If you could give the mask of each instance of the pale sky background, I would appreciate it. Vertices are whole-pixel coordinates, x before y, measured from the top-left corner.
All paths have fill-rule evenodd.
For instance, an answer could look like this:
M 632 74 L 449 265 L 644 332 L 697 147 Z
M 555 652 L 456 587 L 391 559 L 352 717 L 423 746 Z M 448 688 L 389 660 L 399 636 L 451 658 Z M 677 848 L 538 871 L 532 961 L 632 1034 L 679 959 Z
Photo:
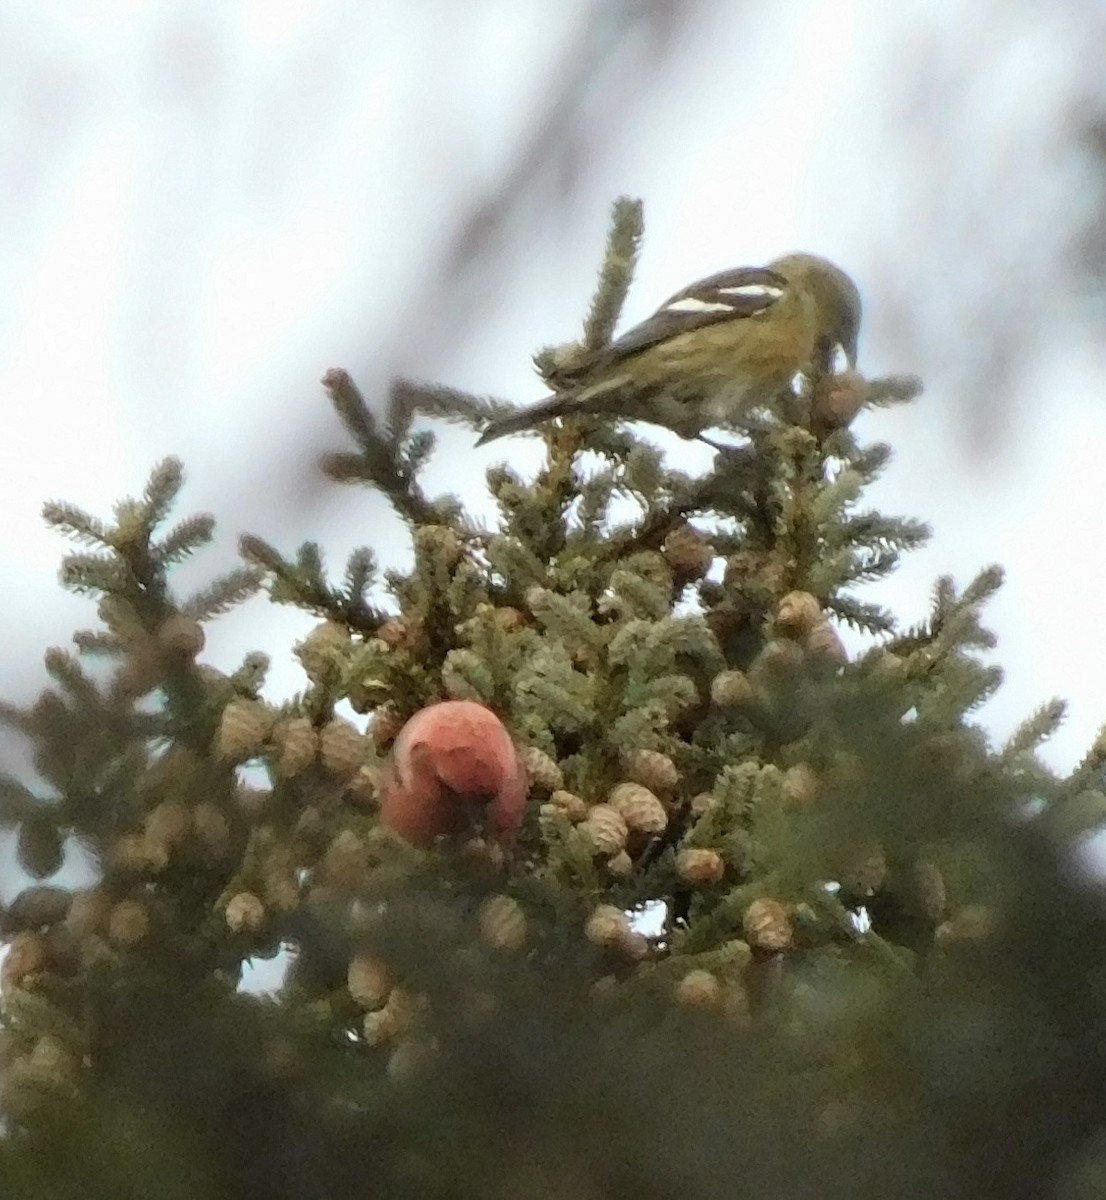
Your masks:
M 1094 223 L 1104 187 L 1087 145 L 1102 118 L 1106 11 L 1090 0 L 1043 7 L 1025 0 L 828 0 L 665 4 L 532 0 L 188 0 L 2 0 L 0 11 L 0 565 L 3 623 L 0 675 L 8 698 L 30 699 L 42 684 L 41 651 L 95 620 L 94 604 L 59 591 L 55 569 L 65 546 L 39 519 L 44 498 L 66 498 L 103 515 L 168 453 L 183 457 L 190 478 L 178 514 L 207 509 L 219 518 L 219 543 L 180 574 L 193 585 L 232 565 L 237 533 L 252 530 L 289 551 L 310 536 L 339 568 L 352 545 L 371 543 L 386 563 L 405 561 L 403 533 L 379 496 L 326 483 L 313 467 L 320 450 L 346 447 L 317 380 L 328 366 L 346 366 L 370 397 L 396 372 L 526 401 L 542 392 L 528 359 L 538 346 L 575 337 L 594 285 L 611 199 L 623 192 L 645 199 L 647 239 L 627 322 L 697 275 L 802 248 L 832 256 L 855 274 L 867 299 L 862 368 L 921 373 L 929 390 L 913 408 L 866 416 L 860 432 L 898 450 L 872 503 L 932 522 L 935 539 L 875 594 L 907 623 L 923 616 L 933 578 L 950 571 L 962 582 L 992 560 L 1005 564 L 1010 582 L 988 614 L 1008 682 L 981 717 L 998 738 L 1053 694 L 1070 699 L 1070 718 L 1045 755 L 1056 767 L 1072 766 L 1106 718 L 1100 515 L 1105 510 L 1102 228 Z M 254 647 L 273 655 L 272 696 L 303 684 L 287 650 L 312 622 L 259 601 L 210 627 L 207 660 L 229 669 Z M 484 466 L 504 456 L 536 464 L 537 445 L 520 441 L 473 452 L 468 434 L 445 428 L 430 490 L 458 490 L 479 509 Z M 681 466 L 706 458 L 672 438 Z

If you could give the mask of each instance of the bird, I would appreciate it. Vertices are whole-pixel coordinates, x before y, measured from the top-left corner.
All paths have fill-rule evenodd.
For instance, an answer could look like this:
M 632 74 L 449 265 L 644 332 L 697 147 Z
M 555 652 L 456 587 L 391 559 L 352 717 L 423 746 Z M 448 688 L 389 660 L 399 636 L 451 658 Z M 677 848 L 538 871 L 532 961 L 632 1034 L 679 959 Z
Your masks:
M 555 418 L 586 414 L 645 421 L 669 428 L 685 438 L 701 438 L 705 428 L 739 426 L 745 417 L 791 388 L 797 375 L 818 377 L 833 372 L 840 349 L 851 370 L 855 365 L 862 306 L 857 286 L 843 270 L 822 256 L 793 252 L 760 267 L 739 267 L 704 277 L 670 296 L 652 315 L 580 365 L 559 370 L 554 378 L 555 394 L 487 424 L 477 442 L 480 446 L 508 434 L 534 429 Z
M 380 822 L 413 846 L 428 847 L 441 835 L 461 839 L 481 836 L 505 846 L 513 842 L 523 817 L 529 790 L 528 775 L 506 727 L 489 708 L 473 700 L 446 700 L 422 708 L 407 721 L 397 736 L 382 780 Z

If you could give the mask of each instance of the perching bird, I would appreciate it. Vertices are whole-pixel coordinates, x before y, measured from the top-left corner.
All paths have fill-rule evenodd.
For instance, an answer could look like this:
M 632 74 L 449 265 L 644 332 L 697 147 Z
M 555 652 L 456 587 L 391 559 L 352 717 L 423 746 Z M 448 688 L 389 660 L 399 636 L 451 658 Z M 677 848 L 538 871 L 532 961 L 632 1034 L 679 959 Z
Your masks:
M 589 414 L 652 422 L 692 439 L 713 426 L 732 426 L 791 387 L 796 374 L 819 376 L 832 371 L 838 346 L 853 368 L 862 309 L 858 290 L 848 275 L 823 257 L 798 253 L 778 258 L 764 268 L 746 267 L 724 271 L 695 282 L 667 299 L 653 315 L 625 333 L 579 369 L 563 372 L 564 386 L 554 395 L 490 423 L 479 438 L 478 446 L 507 434 L 534 428 L 556 417 Z
M 493 712 L 477 702 L 460 700 L 438 702 L 419 711 L 403 726 L 396 739 L 382 788 L 381 823 L 415 846 L 429 846 L 439 834 L 460 837 L 484 836 L 499 843 L 511 843 L 521 823 L 529 789 L 526 771 L 506 728 Z

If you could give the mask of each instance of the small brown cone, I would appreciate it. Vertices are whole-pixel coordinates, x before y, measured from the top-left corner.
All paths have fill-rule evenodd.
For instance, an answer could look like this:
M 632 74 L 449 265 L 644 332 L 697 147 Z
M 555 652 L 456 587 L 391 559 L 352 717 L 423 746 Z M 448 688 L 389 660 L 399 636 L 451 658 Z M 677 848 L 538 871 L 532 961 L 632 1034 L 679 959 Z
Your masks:
M 622 765 L 628 780 L 641 785 L 659 796 L 666 796 L 675 790 L 679 782 L 679 774 L 675 764 L 669 756 L 659 751 L 648 749 L 633 749 L 622 756 Z
M 590 809 L 587 818 L 579 827 L 591 840 L 598 852 L 608 857 L 615 855 L 625 848 L 629 831 L 625 820 L 619 811 L 611 805 L 597 804 Z
M 176 801 L 163 801 L 148 814 L 145 821 L 145 834 L 147 838 L 169 850 L 178 845 L 187 837 L 192 825 L 192 814 L 184 804 Z
M 684 882 L 696 887 L 704 887 L 718 883 L 724 875 L 725 865 L 723 858 L 716 850 L 705 848 L 686 848 L 677 855 L 675 864 L 678 877 Z
M 767 643 L 756 657 L 751 668 L 751 673 L 758 677 L 790 677 L 801 669 L 803 661 L 803 651 L 794 640 L 778 638 Z
M 712 792 L 701 792 L 693 796 L 690 802 L 690 809 L 692 817 L 699 818 L 718 806 L 719 800 Z
M 807 638 L 823 618 L 821 604 L 813 594 L 805 591 L 792 591 L 784 596 L 780 601 L 776 611 L 775 622 L 776 627 L 784 636 L 801 640 Z
M 119 836 L 112 846 L 108 858 L 109 864 L 113 870 L 129 874 L 156 874 L 168 865 L 168 855 L 164 846 L 147 838 L 144 834 L 132 833 Z
M 472 867 L 496 873 L 502 870 L 506 862 L 506 853 L 501 843 L 480 837 L 468 839 L 461 847 L 461 855 Z
M 505 895 L 493 895 L 482 903 L 478 917 L 482 938 L 496 949 L 507 952 L 519 951 L 525 944 L 527 939 L 527 924 L 525 915 L 519 903 L 512 897 Z
M 620 945 L 631 935 L 632 931 L 627 914 L 613 905 L 600 905 L 592 913 L 585 924 L 585 937 L 595 945 L 607 948 Z
M 585 800 L 573 793 L 563 790 L 557 790 L 552 793 L 549 803 L 562 811 L 573 824 L 578 824 L 587 818 L 589 809 Z
M 637 783 L 619 783 L 612 791 L 608 800 L 609 805 L 617 811 L 624 821 L 627 829 L 639 833 L 656 834 L 664 831 L 668 823 L 667 811 L 657 796 L 647 788 Z
M 367 1010 L 379 1009 L 386 1004 L 394 983 L 392 974 L 386 964 L 371 955 L 362 953 L 355 956 L 350 962 L 347 974 L 347 987 L 354 1001 L 361 1007 Z
M 707 575 L 716 556 L 714 548 L 707 537 L 689 525 L 683 525 L 671 531 L 666 537 L 661 548 L 664 560 L 672 572 L 677 586 L 702 579 Z
M 115 945 L 125 948 L 133 946 L 144 939 L 149 931 L 150 923 L 146 907 L 138 901 L 130 900 L 122 900 L 112 908 L 108 921 L 108 937 Z
M 717 977 L 707 970 L 695 969 L 687 973 L 677 985 L 675 994 L 677 1002 L 682 1006 L 699 1009 L 719 1007 L 723 998 L 723 988 Z
M 518 609 L 507 605 L 496 609 L 495 614 L 495 620 L 500 629 L 507 633 L 515 632 L 523 627 L 526 623 L 525 615 Z
M 290 869 L 278 866 L 265 872 L 262 888 L 263 903 L 266 909 L 282 912 L 290 912 L 298 906 L 301 894 L 299 886 L 294 875 Z
M 296 645 L 295 652 L 309 679 L 316 684 L 326 681 L 336 670 L 344 652 L 351 644 L 350 634 L 345 625 L 330 621 L 324 621 L 313 629 L 305 639 Z
M 815 382 L 811 397 L 811 429 L 817 437 L 824 437 L 836 430 L 847 427 L 862 409 L 869 393 L 869 385 L 860 373 L 851 370 L 835 374 L 825 374 Z
M 817 798 L 821 788 L 819 777 L 809 765 L 801 763 L 788 768 L 783 777 L 783 794 L 785 802 L 796 808 L 805 808 L 810 806 Z
M 76 1056 L 57 1036 L 45 1035 L 37 1040 L 30 1054 L 28 1063 L 31 1068 L 43 1076 L 72 1081 L 79 1075 L 80 1064 Z
M 385 1004 L 385 1007 L 366 1012 L 362 1024 L 363 1034 L 367 1043 L 372 1046 L 378 1046 L 393 1039 L 399 1031 L 394 1014 Z
M 272 739 L 278 751 L 277 768 L 283 778 L 294 778 L 314 762 L 318 753 L 319 741 L 317 732 L 309 719 L 301 716 L 284 718 L 277 723 L 273 730 Z
M 606 865 L 609 872 L 616 877 L 621 878 L 629 877 L 633 870 L 633 860 L 627 852 L 623 850 L 608 859 Z
M 564 787 L 564 779 L 560 768 L 554 759 L 538 747 L 527 747 L 522 751 L 520 756 L 531 786 L 548 793 L 556 792 Z
M 827 621 L 820 621 L 806 638 L 806 649 L 811 656 L 831 663 L 844 664 L 849 661 L 847 651 L 841 638 L 831 624 Z
M 260 899 L 254 893 L 242 891 L 234 895 L 228 903 L 225 912 L 225 917 L 228 927 L 235 933 L 253 933 L 261 928 L 265 920 L 265 909 Z
M 650 952 L 650 946 L 648 938 L 640 932 L 631 929 L 630 933 L 619 942 L 618 949 L 624 956 L 633 961 L 640 961 L 646 959 Z
M 215 861 L 229 853 L 231 836 L 230 822 L 222 808 L 213 801 L 201 801 L 192 813 L 193 832 Z
M 755 696 L 755 688 L 745 673 L 739 670 L 726 670 L 715 676 L 711 684 L 711 702 L 722 708 L 740 708 L 751 703 Z
M 44 971 L 48 964 L 47 943 L 41 935 L 35 932 L 24 932 L 13 937 L 8 944 L 8 951 L 0 966 L 0 989 L 7 990 L 26 986 L 34 977 Z
M 94 887 L 77 892 L 74 896 L 65 920 L 66 927 L 70 929 L 76 937 L 81 938 L 101 932 L 106 928 L 112 906 L 112 902 L 109 896 L 99 888 Z
M 788 907 L 774 898 L 765 897 L 753 901 L 745 911 L 743 925 L 746 941 L 755 949 L 767 952 L 778 952 L 786 949 L 793 943 L 794 929 Z
M 357 834 L 348 829 L 340 832 L 327 848 L 320 867 L 321 880 L 328 886 L 341 891 L 351 891 L 364 881 L 368 868 L 368 852 L 365 844 Z
M 237 699 L 230 702 L 223 711 L 216 739 L 216 751 L 222 759 L 235 763 L 244 761 L 259 754 L 273 725 L 272 715 L 266 705 L 260 701 L 247 699 Z
M 585 937 L 593 944 L 607 950 L 612 950 L 629 959 L 639 961 L 649 954 L 649 943 L 646 937 L 633 929 L 627 914 L 613 905 L 600 905 L 592 913 L 584 925 Z
M 364 764 L 367 748 L 366 739 L 350 721 L 340 718 L 334 718 L 321 728 L 319 739 L 319 753 L 321 765 L 335 778 L 346 780 L 353 778 Z

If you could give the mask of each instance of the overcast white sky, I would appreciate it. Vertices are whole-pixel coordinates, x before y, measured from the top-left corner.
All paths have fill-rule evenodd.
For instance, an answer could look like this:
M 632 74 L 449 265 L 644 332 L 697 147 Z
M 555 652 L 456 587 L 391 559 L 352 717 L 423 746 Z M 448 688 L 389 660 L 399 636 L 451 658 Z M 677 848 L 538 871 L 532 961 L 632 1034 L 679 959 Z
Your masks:
M 317 381 L 327 366 L 346 365 L 371 395 L 395 371 L 528 401 L 541 393 L 528 361 L 536 346 L 574 337 L 592 288 L 611 199 L 624 191 L 646 200 L 647 243 L 627 320 L 697 275 L 803 247 L 834 257 L 857 275 L 869 304 L 860 362 L 869 372 L 918 371 L 931 389 L 914 409 L 866 417 L 863 433 L 893 442 L 899 454 L 875 498 L 882 507 L 932 521 L 936 537 L 881 593 L 905 621 L 922 616 L 933 577 L 948 570 L 964 581 L 986 562 L 1003 561 L 1011 582 L 990 613 L 1009 683 L 983 715 L 999 736 L 1054 693 L 1071 699 L 1071 718 L 1047 756 L 1070 766 L 1105 719 L 1099 516 L 1106 506 L 1101 454 L 1103 363 L 1092 344 L 1072 335 L 1037 347 L 1015 376 L 974 335 L 994 298 L 1041 285 L 1026 248 L 1047 255 L 1063 206 L 1079 203 L 1077 168 L 1054 146 L 1034 104 L 1079 92 L 1081 46 L 1064 4 L 1051 17 L 1018 0 L 974 0 L 955 6 L 852 0 L 701 4 L 657 78 L 641 34 L 608 46 L 572 152 L 547 168 L 565 174 L 565 205 L 508 219 L 491 256 L 455 295 L 435 290 L 437 242 L 455 212 L 479 198 L 515 155 L 591 3 L 471 1 L 222 0 L 217 4 L 128 0 L 7 1 L 0 10 L 0 529 L 4 693 L 26 699 L 41 685 L 41 650 L 96 619 L 90 603 L 61 594 L 54 577 L 63 544 L 41 526 L 41 500 L 62 497 L 104 514 L 167 453 L 183 456 L 190 476 L 182 511 L 214 510 L 221 527 L 220 547 L 188 570 L 196 583 L 229 565 L 238 531 L 257 531 L 287 549 L 312 536 L 341 559 L 362 541 L 400 562 L 404 542 L 379 497 L 331 486 L 312 473 L 316 452 L 342 443 Z M 273 694 L 301 685 L 286 650 L 306 622 L 256 603 L 211 629 L 208 658 L 227 667 L 255 646 L 274 654 Z M 472 452 L 460 430 L 445 430 L 431 481 L 479 503 L 483 466 L 515 448 Z M 997 188 L 1005 203 L 961 241 L 963 262 L 948 260 L 967 192 Z M 1007 406 L 983 433 L 964 418 L 979 381 L 1000 372 Z M 938 133 L 930 156 L 892 137 L 895 127 L 935 108 Z M 944 66 L 912 100 L 897 77 L 903 62 Z M 988 175 L 996 139 L 1010 154 Z M 536 461 L 537 447 L 519 442 L 518 461 Z M 970 67 L 974 86 L 951 100 Z

